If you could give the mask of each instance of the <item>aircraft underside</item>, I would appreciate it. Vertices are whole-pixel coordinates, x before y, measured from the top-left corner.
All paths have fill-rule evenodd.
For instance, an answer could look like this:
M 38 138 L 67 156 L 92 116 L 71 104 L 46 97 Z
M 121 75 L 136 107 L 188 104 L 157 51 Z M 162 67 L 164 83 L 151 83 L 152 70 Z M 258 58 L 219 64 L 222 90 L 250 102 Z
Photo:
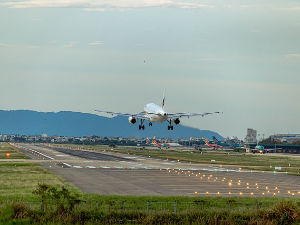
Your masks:
M 140 119 L 139 131 L 140 130 L 145 130 L 145 124 L 144 126 L 145 119 Z M 166 121 L 170 124 L 168 126 L 168 130 L 173 130 L 174 128 L 174 126 L 172 124 L 172 120 L 171 119 Z M 152 122 L 150 120 L 149 122 L 149 126 L 153 126 Z M 175 124 L 177 125 L 176 122 Z

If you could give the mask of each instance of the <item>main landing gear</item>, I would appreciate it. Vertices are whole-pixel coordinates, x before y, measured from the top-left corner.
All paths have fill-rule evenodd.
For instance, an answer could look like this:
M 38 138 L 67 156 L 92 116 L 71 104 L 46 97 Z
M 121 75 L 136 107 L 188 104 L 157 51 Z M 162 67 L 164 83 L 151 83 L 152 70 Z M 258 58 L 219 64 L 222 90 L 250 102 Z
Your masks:
M 143 126 L 144 119 L 139 120 L 141 121 L 141 125 L 139 125 L 139 130 L 142 130 L 140 129 L 144 130 L 145 128 L 144 124 Z
M 171 119 L 169 121 L 168 119 L 169 125 L 168 126 L 168 130 L 173 130 L 173 127 Z

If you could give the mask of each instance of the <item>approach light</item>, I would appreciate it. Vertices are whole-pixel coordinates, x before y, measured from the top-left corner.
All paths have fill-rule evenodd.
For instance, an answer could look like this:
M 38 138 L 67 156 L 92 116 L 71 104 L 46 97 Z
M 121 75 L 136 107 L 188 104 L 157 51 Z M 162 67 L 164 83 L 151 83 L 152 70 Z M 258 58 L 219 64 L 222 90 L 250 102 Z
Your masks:
M 10 153 L 6 153 L 6 156 L 9 157 L 10 155 Z

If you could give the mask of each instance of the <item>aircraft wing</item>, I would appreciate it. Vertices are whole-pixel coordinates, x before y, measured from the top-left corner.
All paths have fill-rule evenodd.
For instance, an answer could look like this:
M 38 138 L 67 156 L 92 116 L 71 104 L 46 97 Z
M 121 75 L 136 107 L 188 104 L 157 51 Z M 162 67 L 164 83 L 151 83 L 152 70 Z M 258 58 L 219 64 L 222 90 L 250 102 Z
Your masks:
M 208 115 L 210 114 L 214 114 L 221 113 L 223 112 L 208 112 L 206 113 L 182 113 L 168 114 L 168 118 L 171 119 L 179 118 L 184 117 L 202 116 Z
M 103 113 L 111 114 L 113 116 L 121 115 L 122 116 L 126 116 L 131 117 L 129 116 L 141 119 L 148 119 L 148 117 L 147 117 L 143 114 L 139 113 L 139 114 L 126 113 L 114 112 L 109 111 L 95 110 L 95 111 Z

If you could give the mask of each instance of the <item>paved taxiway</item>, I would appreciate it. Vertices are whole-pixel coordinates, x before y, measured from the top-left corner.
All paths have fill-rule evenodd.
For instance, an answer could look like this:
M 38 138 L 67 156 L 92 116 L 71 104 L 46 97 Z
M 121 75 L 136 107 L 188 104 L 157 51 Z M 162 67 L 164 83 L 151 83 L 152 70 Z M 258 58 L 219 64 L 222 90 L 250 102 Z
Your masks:
M 202 196 L 229 196 L 280 197 L 300 197 L 300 186 L 299 177 L 289 175 L 282 173 L 258 172 L 253 172 L 245 170 L 239 170 L 239 166 L 224 166 L 213 164 L 198 164 L 186 162 L 180 162 L 172 160 L 167 160 L 103 151 L 73 150 L 65 148 L 61 148 L 39 145 L 19 144 L 24 148 L 22 151 L 36 161 L 54 173 L 60 175 L 69 182 L 73 184 L 84 192 L 89 193 L 94 193 L 106 195 L 145 195 Z

